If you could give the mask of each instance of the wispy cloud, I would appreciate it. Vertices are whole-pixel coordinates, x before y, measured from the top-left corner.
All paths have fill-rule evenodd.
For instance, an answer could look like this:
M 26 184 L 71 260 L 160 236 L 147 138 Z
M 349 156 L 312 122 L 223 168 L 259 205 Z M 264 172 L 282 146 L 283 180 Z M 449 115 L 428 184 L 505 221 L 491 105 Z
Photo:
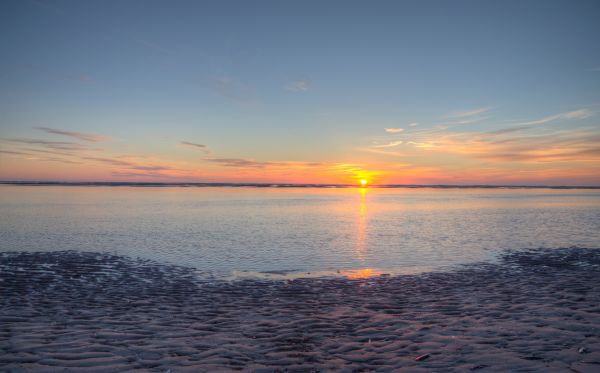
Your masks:
M 424 149 L 433 148 L 437 146 L 435 142 L 427 141 L 420 142 L 418 141 L 409 141 L 405 144 L 412 145 L 415 147 Z
M 449 130 L 448 125 L 412 131 L 401 135 L 402 141 L 399 140 L 383 144 L 377 144 L 361 150 L 379 154 L 400 157 L 421 156 L 426 152 L 430 154 L 442 153 L 497 162 L 541 163 L 558 162 L 577 162 L 600 161 L 600 133 L 594 128 L 571 127 L 567 130 L 555 126 L 545 127 L 543 131 L 535 130 L 546 124 L 562 121 L 574 121 L 588 118 L 594 114 L 591 110 L 585 108 L 556 114 L 533 120 L 516 122 L 514 126 L 487 132 L 457 131 L 460 127 Z M 484 108 L 460 113 L 460 117 L 465 120 L 478 119 Z M 402 152 L 389 149 L 403 144 Z
M 164 162 L 149 161 L 143 157 L 120 156 L 116 157 L 95 157 L 85 156 L 80 159 L 106 164 L 112 167 L 111 173 L 115 176 L 137 176 L 167 178 L 188 176 L 192 174 L 192 172 L 172 165 Z
M 542 162 L 553 162 L 596 161 L 600 160 L 600 135 L 587 131 L 574 131 L 566 133 L 561 132 L 548 135 L 534 135 L 515 137 L 497 141 L 475 140 L 471 141 L 475 147 L 472 151 L 476 157 L 499 161 Z
M 136 43 L 146 47 L 164 54 L 170 55 L 173 54 L 169 50 L 154 42 L 151 42 L 141 38 L 131 38 L 132 41 Z
M 414 127 L 418 125 L 420 123 L 414 122 L 413 122 L 409 124 L 410 127 Z
M 173 170 L 173 167 L 155 165 L 151 165 L 147 166 L 143 165 L 134 165 L 129 167 L 130 169 L 142 171 L 162 171 Z
M 0 148 L 0 153 L 4 154 L 15 155 L 30 155 L 30 153 L 22 152 L 23 151 L 19 151 L 1 150 Z
M 590 128 L 566 131 L 559 131 L 543 134 L 530 134 L 516 135 L 480 133 L 468 133 L 470 132 L 440 134 L 406 143 L 425 151 L 452 154 L 468 157 L 500 162 L 516 162 L 529 163 L 552 162 L 573 162 L 600 161 L 600 134 Z
M 193 171 L 166 167 L 161 168 L 157 167 L 153 168 L 149 167 L 147 168 L 142 168 L 122 170 L 115 170 L 111 171 L 111 176 L 118 178 L 125 178 L 131 181 L 131 178 L 140 179 L 145 179 L 155 181 L 172 181 L 176 180 L 183 181 L 199 177 L 198 173 Z
M 39 154 L 40 150 L 33 149 L 32 152 L 20 151 L 4 150 L 0 150 L 0 154 L 5 154 L 14 156 L 18 156 L 20 158 L 29 160 L 42 161 L 57 162 L 71 164 L 81 164 L 81 162 L 74 160 L 66 158 L 47 156 Z
M 195 148 L 206 149 L 207 147 L 206 145 L 202 144 L 189 142 L 185 141 L 181 141 L 180 144 L 181 145 L 188 147 Z
M 256 161 L 247 159 L 235 158 L 206 158 L 205 161 L 220 164 L 227 167 L 246 168 L 263 168 L 269 166 L 281 166 L 286 164 L 281 162 L 261 161 Z
M 230 180 L 234 181 L 291 182 L 317 183 L 334 181 L 344 183 L 360 177 L 371 177 L 377 173 L 370 169 L 328 162 L 276 160 L 259 160 L 243 158 L 225 157 L 216 158 L 205 156 L 195 160 L 185 159 L 171 160 L 158 158 L 148 155 L 115 155 L 106 150 L 84 146 L 85 144 L 73 141 L 53 141 L 42 139 L 12 138 L 10 139 L 0 139 L 2 148 L 0 154 L 8 159 L 21 159 L 34 162 L 61 162 L 66 164 L 83 165 L 91 170 L 101 170 L 104 175 L 109 174 L 112 178 L 130 180 L 167 180 L 223 181 Z M 209 146 L 198 142 L 180 141 L 177 145 L 204 152 Z M 58 130 L 60 135 L 73 136 L 71 131 Z M 44 128 L 45 132 L 54 133 L 54 129 Z M 80 139 L 81 132 L 76 134 L 75 138 Z M 201 161 L 204 167 L 198 167 Z M 211 163 L 215 167 L 206 167 Z M 19 163 L 12 164 L 17 167 Z
M 221 165 L 227 167 L 243 169 L 264 169 L 284 171 L 302 170 L 311 169 L 316 169 L 328 166 L 328 163 L 316 162 L 294 161 L 257 161 L 252 159 L 236 158 L 203 158 L 204 161 Z
M 7 139 L 2 139 L 3 141 L 15 144 L 36 145 L 51 149 L 67 151 L 78 151 L 89 150 L 91 149 L 78 143 L 73 142 L 59 141 L 54 141 L 34 139 L 20 138 L 11 138 Z
M 567 119 L 584 119 L 590 117 L 594 114 L 591 110 L 587 109 L 579 109 L 579 110 L 563 113 L 562 116 Z
M 573 111 L 566 112 L 553 115 L 547 116 L 543 118 L 536 120 L 518 123 L 524 125 L 533 125 L 542 124 L 560 119 L 584 119 L 589 117 L 593 115 L 592 111 L 588 109 L 581 109 Z
M 385 128 L 385 131 L 389 133 L 399 133 L 404 131 L 404 129 L 402 128 Z
M 584 119 L 592 116 L 593 112 L 588 109 L 581 109 L 573 111 L 561 113 L 553 115 L 547 116 L 541 119 L 517 123 L 517 125 L 510 127 L 494 131 L 489 132 L 489 134 L 497 135 L 504 134 L 512 132 L 520 131 L 528 129 L 551 122 L 561 119 L 565 120 L 576 119 Z
M 37 129 L 48 133 L 61 135 L 76 138 L 80 140 L 91 142 L 98 142 L 107 141 L 109 138 L 106 136 L 95 134 L 64 130 L 45 127 L 34 127 Z
M 285 90 L 293 92 L 303 92 L 308 91 L 311 85 L 311 81 L 308 79 L 298 79 L 287 83 L 284 87 Z
M 461 119 L 449 121 L 441 123 L 439 124 L 442 125 L 459 125 L 470 124 L 480 122 L 484 120 L 489 119 L 489 116 L 485 116 L 481 117 L 464 117 L 464 119 Z
M 211 154 L 211 152 L 207 145 L 191 142 L 186 141 L 182 141 L 177 145 L 184 147 L 202 151 L 206 154 Z
M 387 150 L 384 148 L 368 147 L 366 148 L 362 148 L 358 149 L 358 150 L 371 153 L 389 156 L 398 157 L 406 156 L 407 154 L 404 152 L 395 151 Z
M 40 153 L 41 153 L 64 156 L 73 156 L 73 153 L 68 151 L 60 150 L 55 150 L 51 148 L 50 149 L 46 148 L 25 147 L 22 148 L 20 148 L 20 150 L 29 152 Z
M 101 157 L 96 157 L 84 156 L 86 157 L 81 157 L 82 159 L 94 161 L 103 163 L 108 164 L 114 166 L 127 167 L 131 167 L 135 166 L 135 164 L 131 162 L 123 160 L 113 158 Z
M 482 115 L 488 113 L 491 109 L 491 107 L 483 107 L 474 109 L 461 111 L 455 111 L 445 115 L 445 118 L 449 118 L 450 120 L 439 124 L 449 126 L 470 124 L 480 122 L 490 118 L 488 115 Z
M 90 76 L 86 74 L 76 73 L 63 72 L 54 70 L 47 67 L 28 64 L 19 65 L 19 68 L 37 73 L 41 73 L 45 75 L 60 79 L 74 81 L 82 83 L 93 83 L 94 79 Z
M 456 111 L 451 113 L 447 115 L 447 117 L 454 118 L 463 118 L 475 116 L 480 115 L 487 112 L 492 108 L 490 107 L 482 107 L 474 109 L 462 111 Z
M 44 158 L 39 158 L 39 160 L 44 161 L 56 162 L 70 164 L 82 164 L 82 162 L 70 159 L 61 158 L 51 157 L 42 157 Z
M 239 102 L 246 102 L 251 100 L 252 96 L 252 90 L 246 85 L 240 82 L 236 81 L 232 78 L 228 76 L 222 76 L 211 79 L 212 86 L 215 93 L 223 97 Z
M 399 140 L 400 141 L 395 141 L 387 143 L 388 144 L 383 144 L 375 145 L 372 147 L 377 148 L 386 148 L 395 147 L 402 144 L 404 142 Z

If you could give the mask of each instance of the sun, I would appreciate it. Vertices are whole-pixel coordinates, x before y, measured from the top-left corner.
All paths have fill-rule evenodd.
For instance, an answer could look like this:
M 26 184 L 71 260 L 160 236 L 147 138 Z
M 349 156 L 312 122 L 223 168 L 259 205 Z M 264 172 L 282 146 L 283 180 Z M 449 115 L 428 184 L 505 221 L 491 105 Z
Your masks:
M 365 179 L 361 179 L 360 181 L 360 185 L 363 187 L 365 187 L 368 183 L 369 182 Z

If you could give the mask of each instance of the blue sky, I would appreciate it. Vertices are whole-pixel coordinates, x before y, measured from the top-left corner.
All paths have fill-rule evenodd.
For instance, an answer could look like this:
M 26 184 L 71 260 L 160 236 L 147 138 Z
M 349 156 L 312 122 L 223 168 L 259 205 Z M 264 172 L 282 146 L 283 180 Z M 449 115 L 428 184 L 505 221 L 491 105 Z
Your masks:
M 61 179 L 96 178 L 215 180 L 219 178 L 259 181 L 285 177 L 285 171 L 272 171 L 273 162 L 298 168 L 298 162 L 321 162 L 324 166 L 293 176 L 328 181 L 355 177 L 357 170 L 390 181 L 475 182 L 478 170 L 495 170 L 486 181 L 562 183 L 575 177 L 583 183 L 598 183 L 600 151 L 593 144 L 581 141 L 567 149 L 570 157 L 503 157 L 491 155 L 520 150 L 491 147 L 489 157 L 458 150 L 456 140 L 487 142 L 479 135 L 555 116 L 550 120 L 520 131 L 523 137 L 505 142 L 525 141 L 533 135 L 532 147 L 555 155 L 576 138 L 599 136 L 597 113 L 600 102 L 600 2 L 591 1 L 390 1 L 365 2 L 271 1 L 37 1 L 4 1 L 0 6 L 0 46 L 4 52 L 0 64 L 0 150 L 0 176 L 4 179 L 24 178 Z M 110 139 L 87 149 L 44 158 L 32 148 L 32 141 L 83 141 L 79 138 L 38 129 L 42 127 L 67 132 L 95 134 Z M 129 173 L 109 162 L 97 162 L 85 158 L 126 159 L 138 166 L 173 168 L 178 172 Z M 234 159 L 265 163 L 244 171 L 217 159 Z M 182 153 L 181 141 L 206 145 L 199 155 Z M 375 152 L 392 143 L 395 155 Z M 82 167 L 91 166 L 98 173 L 82 176 Z M 526 171 L 518 180 L 509 177 L 515 170 Z M 542 135 L 553 135 L 556 142 L 540 141 Z M 581 171 L 576 175 L 556 171 L 575 168 Z M 49 144 L 37 143 L 35 149 L 45 151 Z M 412 143 L 427 143 L 434 146 L 417 148 Z M 556 176 L 543 180 L 544 169 Z M 384 128 L 401 128 L 402 132 L 386 132 Z M 341 176 L 330 170 L 344 168 Z

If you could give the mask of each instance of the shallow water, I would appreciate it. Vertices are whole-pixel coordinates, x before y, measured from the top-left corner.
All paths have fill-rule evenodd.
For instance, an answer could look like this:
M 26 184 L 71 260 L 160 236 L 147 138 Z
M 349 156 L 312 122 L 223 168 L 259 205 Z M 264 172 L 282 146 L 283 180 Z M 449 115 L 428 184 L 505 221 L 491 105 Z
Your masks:
M 101 251 L 185 265 L 219 273 L 235 271 L 330 271 L 375 268 L 364 273 L 411 272 L 489 259 L 503 249 L 578 247 L 600 247 L 600 190 L 520 189 L 459 189 L 405 188 L 392 189 L 262 188 L 190 188 L 174 187 L 22 186 L 0 185 L 0 251 L 45 251 L 64 250 Z

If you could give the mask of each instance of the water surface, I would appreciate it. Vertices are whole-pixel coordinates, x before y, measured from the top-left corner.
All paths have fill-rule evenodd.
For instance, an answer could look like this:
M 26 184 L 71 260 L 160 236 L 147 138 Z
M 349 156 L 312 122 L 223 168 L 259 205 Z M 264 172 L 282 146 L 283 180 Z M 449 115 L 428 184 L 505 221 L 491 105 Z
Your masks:
M 40 251 L 71 250 L 108 252 L 191 266 L 218 273 L 237 271 L 341 271 L 378 273 L 379 269 L 401 272 L 415 272 L 420 270 L 490 259 L 502 249 L 578 247 L 600 247 L 600 190 L 572 189 L 443 189 L 421 188 L 366 189 L 288 188 L 166 187 L 30 186 L 0 185 L 0 251 Z

